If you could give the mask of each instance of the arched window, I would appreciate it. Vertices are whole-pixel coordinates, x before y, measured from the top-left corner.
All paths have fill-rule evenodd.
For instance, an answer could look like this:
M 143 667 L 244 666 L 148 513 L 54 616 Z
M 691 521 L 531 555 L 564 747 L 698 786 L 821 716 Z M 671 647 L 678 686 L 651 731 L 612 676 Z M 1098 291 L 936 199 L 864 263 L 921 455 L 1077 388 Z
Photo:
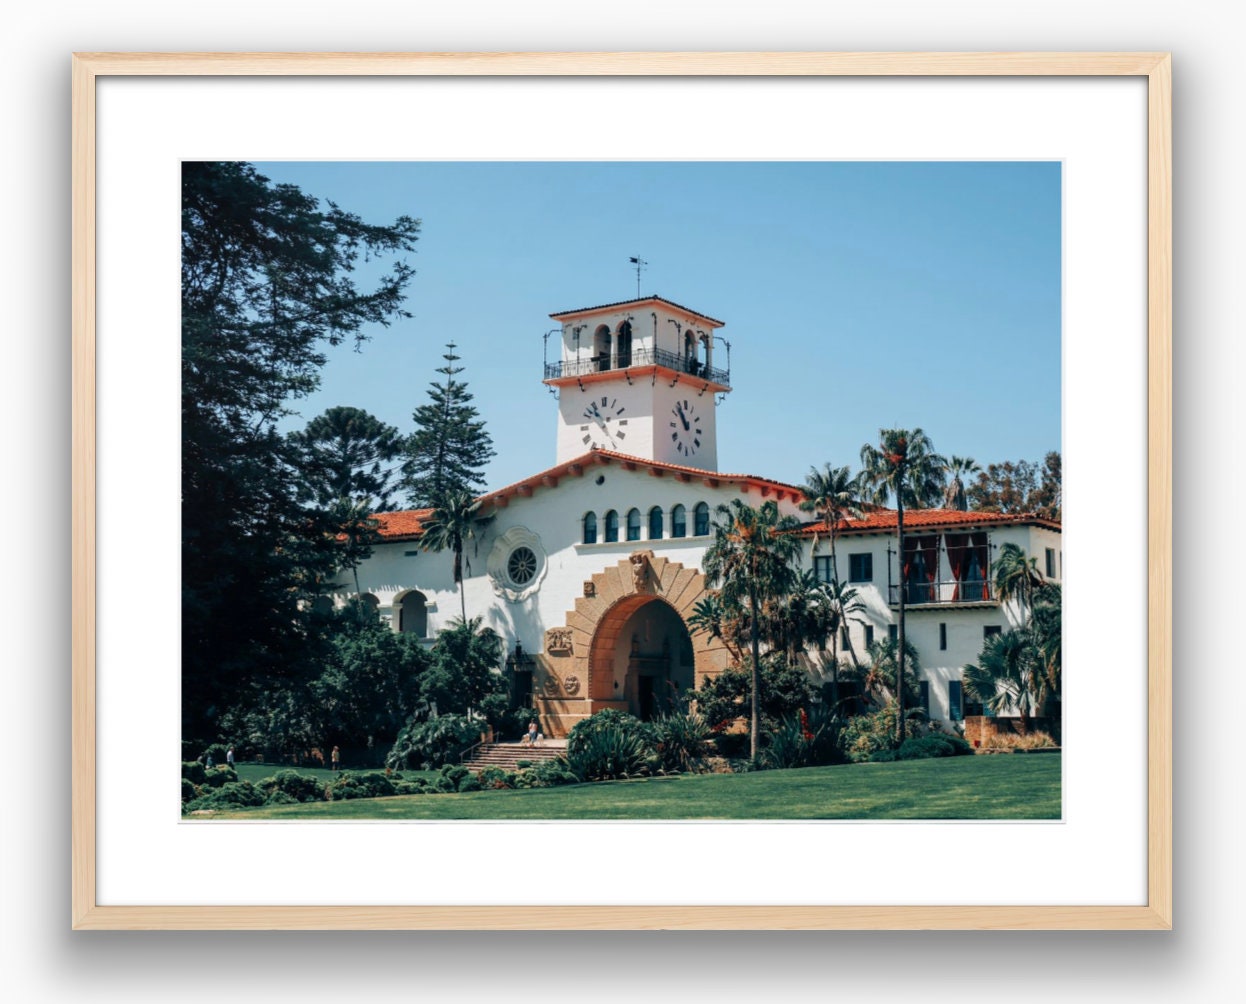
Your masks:
M 684 337 L 684 358 L 685 370 L 690 373 L 696 374 L 696 345 L 694 337 L 691 331 L 687 331 Z
M 593 358 L 595 371 L 605 371 L 611 369 L 611 346 L 612 338 L 609 328 L 603 325 L 595 331 L 593 345 Z
M 420 638 L 428 638 L 428 622 L 427 599 L 425 595 L 418 591 L 411 591 L 404 595 L 400 602 L 398 609 L 398 632 L 403 633 L 408 633 Z
M 625 368 L 631 366 L 632 326 L 630 321 L 625 321 L 619 326 L 616 344 L 616 368 Z
M 686 536 L 686 508 L 681 504 L 676 506 L 672 509 L 671 518 L 671 536 L 674 538 L 681 538 Z
M 597 542 L 597 521 L 595 513 L 589 512 L 583 516 L 583 535 L 582 539 L 584 544 L 592 544 Z
M 380 603 L 378 597 L 370 593 L 364 593 L 360 598 L 366 609 L 374 619 L 379 619 L 379 609 Z
M 701 502 L 694 507 L 694 535 L 699 536 L 707 536 L 710 532 L 709 508 L 707 503 Z
M 662 509 L 655 505 L 649 512 L 649 531 L 648 535 L 649 539 L 654 540 L 662 539 L 664 526 Z
M 619 538 L 619 518 L 617 512 L 612 509 L 605 514 L 605 542 L 617 542 Z
M 636 541 L 640 539 L 641 521 L 641 516 L 640 512 L 637 508 L 633 508 L 627 513 L 626 536 L 627 541 Z

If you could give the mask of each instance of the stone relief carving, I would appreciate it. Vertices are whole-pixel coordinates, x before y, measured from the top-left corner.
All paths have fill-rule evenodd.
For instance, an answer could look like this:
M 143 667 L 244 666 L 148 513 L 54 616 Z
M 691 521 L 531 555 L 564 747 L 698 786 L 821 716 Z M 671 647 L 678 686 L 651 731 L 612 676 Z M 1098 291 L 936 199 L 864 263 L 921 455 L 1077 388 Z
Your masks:
M 644 592 L 648 584 L 648 575 L 650 567 L 650 562 L 654 555 L 652 549 L 633 552 L 629 557 L 631 564 L 633 592 Z
M 569 627 L 547 629 L 545 636 L 547 654 L 571 655 L 573 651 L 572 631 Z
M 585 598 L 593 598 L 596 594 L 596 590 L 595 583 L 590 580 L 584 581 L 583 592 Z
M 564 688 L 569 695 L 575 695 L 580 690 L 580 682 L 578 677 L 574 675 L 568 675 L 563 682 Z
M 547 696 L 555 697 L 559 693 L 560 687 L 558 679 L 551 674 L 544 680 L 543 688 Z

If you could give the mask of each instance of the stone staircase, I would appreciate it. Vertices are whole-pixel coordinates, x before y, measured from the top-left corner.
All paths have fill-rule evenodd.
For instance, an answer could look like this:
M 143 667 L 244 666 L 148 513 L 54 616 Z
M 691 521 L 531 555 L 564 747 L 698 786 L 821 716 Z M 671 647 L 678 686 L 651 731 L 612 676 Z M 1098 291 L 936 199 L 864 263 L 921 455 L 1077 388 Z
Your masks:
M 516 742 L 497 742 L 481 744 L 469 752 L 462 761 L 462 765 L 476 772 L 490 766 L 497 766 L 509 771 L 516 771 L 520 760 L 534 762 L 554 759 L 564 754 L 566 745 L 565 740 L 553 739 L 534 746 Z

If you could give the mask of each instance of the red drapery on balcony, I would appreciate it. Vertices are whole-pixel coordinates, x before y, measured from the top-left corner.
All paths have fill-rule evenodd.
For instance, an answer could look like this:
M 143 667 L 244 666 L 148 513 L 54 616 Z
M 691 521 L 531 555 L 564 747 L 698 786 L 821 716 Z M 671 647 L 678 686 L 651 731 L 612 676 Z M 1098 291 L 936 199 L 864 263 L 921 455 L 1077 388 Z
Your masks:
M 956 534 L 948 533 L 944 538 L 953 581 L 952 603 L 960 600 L 961 584 L 968 554 L 969 539 L 967 534 Z

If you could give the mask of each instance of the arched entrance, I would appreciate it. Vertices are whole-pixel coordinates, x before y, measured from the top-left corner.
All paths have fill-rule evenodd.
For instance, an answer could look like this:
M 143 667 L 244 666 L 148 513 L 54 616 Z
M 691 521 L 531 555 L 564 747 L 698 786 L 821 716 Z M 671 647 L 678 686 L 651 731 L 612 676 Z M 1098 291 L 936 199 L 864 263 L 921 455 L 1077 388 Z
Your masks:
M 590 677 L 596 688 L 604 690 L 608 682 L 612 700 L 626 702 L 626 710 L 645 721 L 674 707 L 679 697 L 695 687 L 695 661 L 691 634 L 677 611 L 665 600 L 655 596 L 637 595 L 620 600 L 602 618 L 592 640 L 589 657 Z
M 564 735 L 578 721 L 607 707 L 646 716 L 668 703 L 673 688 L 684 690 L 697 686 L 729 665 L 729 652 L 705 633 L 690 634 L 686 625 L 698 601 L 707 594 L 703 573 L 644 549 L 600 570 L 583 582 L 583 594 L 566 616 L 565 625 L 547 628 L 537 664 L 533 703 L 549 735 Z

